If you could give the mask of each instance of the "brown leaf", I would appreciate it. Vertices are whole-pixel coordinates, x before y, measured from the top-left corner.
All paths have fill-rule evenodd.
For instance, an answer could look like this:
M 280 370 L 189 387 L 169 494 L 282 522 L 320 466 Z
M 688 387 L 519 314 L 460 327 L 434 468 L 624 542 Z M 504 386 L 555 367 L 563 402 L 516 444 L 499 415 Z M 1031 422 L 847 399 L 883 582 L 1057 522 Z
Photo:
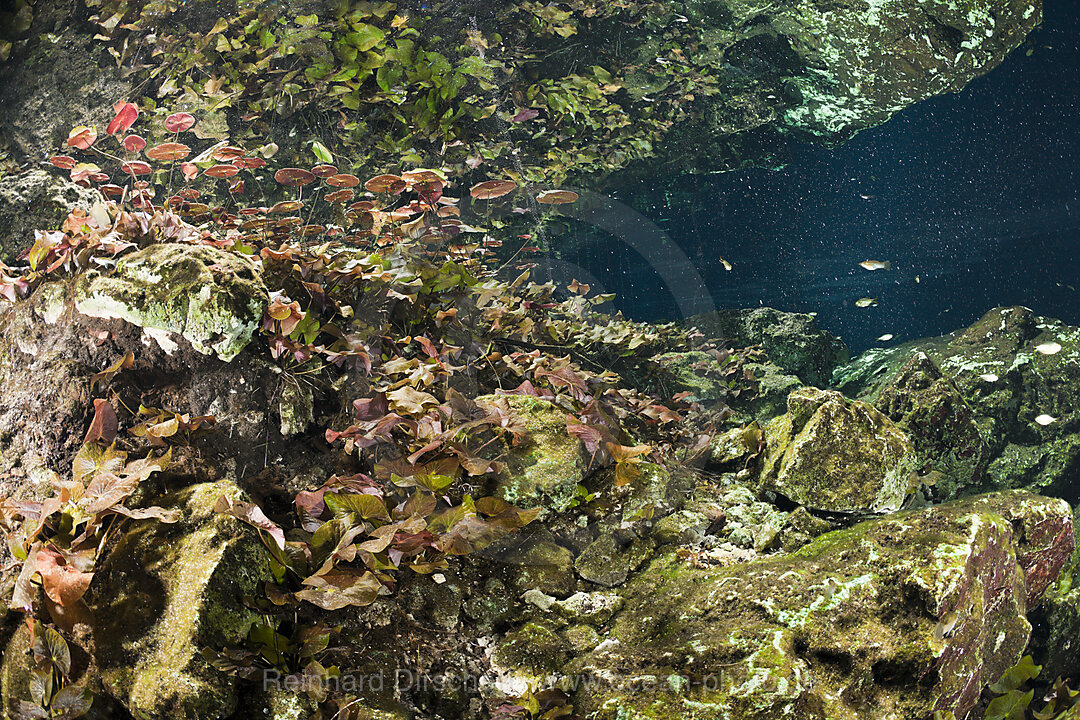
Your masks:
M 114 409 L 108 401 L 103 399 L 94 399 L 95 410 L 93 420 L 84 438 L 84 444 L 100 440 L 107 445 L 112 443 L 115 438 L 118 428 L 118 420 Z
M 118 361 L 101 372 L 94 374 L 91 379 L 91 391 L 93 391 L 99 382 L 103 384 L 109 383 L 121 370 L 133 367 L 134 357 L 133 352 L 129 351 Z
M 256 504 L 239 501 L 235 501 L 223 494 L 215 504 L 215 512 L 232 516 L 260 530 L 268 533 L 274 540 L 280 550 L 285 550 L 285 539 L 283 530 L 277 525 L 267 518 L 261 509 Z
M 82 572 L 68 564 L 63 555 L 48 545 L 37 552 L 37 570 L 41 577 L 44 591 L 52 601 L 63 607 L 73 606 L 85 594 L 94 575 L 92 572 Z

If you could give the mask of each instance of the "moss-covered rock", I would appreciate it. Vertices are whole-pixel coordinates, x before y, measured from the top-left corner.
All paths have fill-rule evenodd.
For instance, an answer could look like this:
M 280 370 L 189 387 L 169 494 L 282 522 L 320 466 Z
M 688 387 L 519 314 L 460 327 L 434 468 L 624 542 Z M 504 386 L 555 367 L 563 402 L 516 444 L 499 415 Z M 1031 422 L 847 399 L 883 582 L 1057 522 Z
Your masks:
M 951 380 L 947 378 L 925 353 L 914 353 L 890 383 L 882 389 L 875 405 L 909 435 L 913 442 L 918 456 L 918 472 L 923 475 L 935 471 L 942 474 L 934 486 L 934 498 L 955 499 L 964 488 L 981 486 L 988 463 L 989 449 L 975 420 L 974 412 Z
M 914 448 L 904 433 L 879 411 L 864 403 L 847 399 L 836 392 L 805 388 L 789 395 L 787 413 L 765 426 L 766 454 L 760 479 L 760 490 L 776 492 L 797 503 L 811 508 L 842 512 L 881 512 L 899 508 L 907 492 L 907 478 L 914 466 Z
M 816 327 L 814 317 L 808 314 L 783 312 L 772 308 L 755 308 L 751 309 L 726 309 L 688 318 L 683 324 L 699 328 L 706 336 L 723 339 L 737 347 L 760 345 L 770 362 L 781 369 L 785 375 L 793 375 L 802 380 L 803 384 L 823 387 L 829 380 L 834 369 L 848 360 L 848 351 L 844 343 L 829 333 Z
M 126 532 L 97 571 L 93 584 L 94 658 L 105 692 L 121 700 L 135 716 L 158 719 L 181 717 L 203 719 L 227 717 L 237 706 L 233 678 L 209 666 L 199 654 L 204 645 L 217 649 L 240 644 L 257 615 L 245 606 L 242 598 L 255 596 L 259 582 L 270 578 L 265 553 L 260 543 L 230 518 L 213 513 L 214 504 L 223 494 L 238 497 L 238 490 L 228 480 L 192 486 L 164 499 L 161 504 L 181 509 L 184 520 L 174 526 L 142 521 Z
M 34 242 L 34 231 L 57 229 L 65 215 L 76 208 L 89 212 L 94 203 L 102 200 L 99 192 L 78 185 L 56 174 L 35 168 L 20 175 L 0 177 L 0 262 L 14 264 L 16 258 L 23 250 L 32 246 Z
M 79 286 L 76 299 L 76 308 L 85 315 L 106 318 L 119 318 L 143 328 L 165 348 L 174 342 L 167 334 L 174 333 L 187 339 L 195 350 L 204 354 L 215 353 L 224 361 L 232 360 L 250 340 L 261 319 L 268 302 L 267 290 L 255 273 L 251 263 L 238 254 L 208 246 L 169 243 L 151 245 L 124 257 L 111 275 L 87 276 Z
M 1074 391 L 1080 381 L 1080 329 L 1039 315 L 1024 307 L 995 308 L 967 328 L 940 337 L 920 339 L 889 348 L 870 350 L 836 371 L 833 382 L 844 394 L 874 403 L 895 382 L 914 353 L 923 353 L 941 372 L 943 381 L 950 382 L 973 412 L 973 420 L 988 447 L 984 489 L 1019 487 L 1076 498 L 1075 477 L 1080 468 L 1080 396 Z M 1052 419 L 1046 426 L 1035 421 L 1045 414 Z M 961 434 L 970 438 L 970 429 Z
M 1031 628 L 1024 615 L 1045 589 L 1041 578 L 1056 575 L 1072 551 L 1072 512 L 1064 502 L 1012 491 L 917 511 L 901 513 L 823 535 L 794 554 L 712 569 L 683 563 L 674 551 L 663 553 L 618 591 L 624 602 L 593 651 L 561 667 L 561 675 L 590 679 L 575 695 L 575 711 L 596 718 L 797 718 L 841 720 L 923 717 L 937 709 L 963 715 L 973 706 L 984 684 L 994 680 L 1023 654 Z
M 499 478 L 497 494 L 506 501 L 521 507 L 542 506 L 545 510 L 557 513 L 563 512 L 577 504 L 579 498 L 578 489 L 586 469 L 586 458 L 583 443 L 566 431 L 566 413 L 548 401 L 528 396 L 501 396 L 523 423 L 530 439 L 506 458 L 505 467 Z M 483 396 L 482 400 L 494 400 L 493 396 Z

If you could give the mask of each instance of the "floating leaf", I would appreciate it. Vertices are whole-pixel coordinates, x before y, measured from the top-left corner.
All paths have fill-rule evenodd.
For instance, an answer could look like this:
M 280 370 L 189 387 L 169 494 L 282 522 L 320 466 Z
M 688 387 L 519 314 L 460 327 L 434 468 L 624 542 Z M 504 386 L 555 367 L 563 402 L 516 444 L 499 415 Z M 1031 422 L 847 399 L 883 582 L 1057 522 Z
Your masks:
M 140 136 L 136 135 L 127 135 L 121 142 L 124 149 L 130 152 L 141 152 L 146 146 L 146 140 Z
M 108 124 L 106 132 L 110 135 L 127 132 L 137 119 L 139 114 L 138 107 L 130 102 L 118 102 L 114 107 L 117 113 L 113 120 Z
M 193 163 L 189 162 L 181 163 L 180 168 L 181 172 L 185 179 L 189 181 L 193 179 L 197 176 L 199 171 L 197 166 Z
M 277 203 L 270 208 L 268 212 L 271 213 L 278 213 L 282 214 L 289 213 L 294 213 L 300 210 L 302 206 L 301 201 L 293 201 L 282 201 Z
M 364 186 L 369 192 L 382 193 L 397 194 L 403 191 L 407 185 L 403 178 L 395 175 L 384 174 L 372 178 L 367 181 Z
M 326 178 L 325 182 L 332 187 L 345 188 L 351 188 L 355 187 L 359 184 L 359 180 L 355 175 L 347 174 L 335 174 Z
M 488 180 L 475 185 L 470 189 L 470 193 L 473 198 L 481 200 L 485 200 L 492 199 L 504 196 L 514 191 L 518 187 L 515 182 L 508 180 Z
M 279 184 L 285 185 L 291 187 L 297 187 L 309 184 L 315 180 L 315 175 L 310 171 L 300 168 L 282 168 L 275 173 L 274 178 Z
M 58 155 L 49 158 L 49 162 L 58 168 L 70 170 L 76 166 L 76 162 L 75 159 L 68 156 Z
M 168 131 L 174 133 L 182 132 L 190 129 L 195 123 L 195 118 L 187 112 L 179 112 L 172 114 L 165 118 L 164 124 Z
M 71 147 L 75 147 L 82 150 L 88 150 L 97 139 L 97 134 L 94 128 L 86 126 L 77 126 L 71 130 L 67 139 L 67 145 Z
M 572 203 L 579 199 L 578 193 L 567 190 L 549 190 L 539 194 L 536 199 L 538 203 L 545 204 L 555 205 Z
M 122 172 L 132 175 L 144 175 L 152 172 L 152 168 L 148 163 L 141 161 L 129 161 L 121 164 L 120 169 L 121 167 Z
M 204 175 L 215 178 L 221 179 L 233 177 L 239 173 L 239 169 L 234 164 L 217 164 L 205 170 Z
M 342 202 L 350 200 L 354 197 L 355 193 L 351 188 L 344 188 L 325 195 L 325 200 L 329 202 Z
M 234 160 L 233 163 L 236 167 L 243 169 L 259 169 L 266 166 L 267 162 L 263 158 L 255 157 L 242 157 Z
M 148 158 L 153 160 L 170 162 L 185 159 L 190 153 L 190 148 L 186 145 L 180 143 L 170 142 L 166 142 L 155 146 L 146 152 Z
M 62 607 L 71 607 L 82 598 L 88 589 L 93 576 L 93 572 L 83 572 L 68 563 L 64 556 L 50 546 L 46 546 L 37 552 L 36 561 L 36 568 L 42 579 L 42 586 L 48 596 L 53 602 Z
M 240 148 L 227 145 L 216 148 L 211 152 L 211 157 L 223 163 L 231 162 L 244 156 L 245 152 Z

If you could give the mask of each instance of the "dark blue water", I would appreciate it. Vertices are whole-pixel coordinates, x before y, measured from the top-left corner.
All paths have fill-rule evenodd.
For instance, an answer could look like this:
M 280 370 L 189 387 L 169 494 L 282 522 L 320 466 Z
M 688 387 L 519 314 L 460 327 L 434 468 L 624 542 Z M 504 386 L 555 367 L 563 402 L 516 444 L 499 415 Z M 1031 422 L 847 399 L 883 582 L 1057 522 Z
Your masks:
M 922 102 L 835 149 L 800 145 L 793 162 L 782 170 L 754 169 L 714 175 L 647 181 L 616 196 L 660 226 L 694 263 L 717 307 L 768 306 L 818 314 L 819 325 L 843 337 L 855 352 L 877 343 L 874 338 L 891 332 L 897 341 L 947 332 L 964 326 L 995 305 L 1021 304 L 1073 324 L 1080 324 L 1080 292 L 1068 286 L 1080 287 L 1080 181 L 1080 12 L 1068 0 L 1048 0 L 1043 25 L 1001 65 L 960 92 Z M 679 317 L 678 304 L 648 262 L 617 242 L 592 243 L 566 257 L 607 289 L 620 293 L 619 307 L 632 317 L 650 320 Z M 867 272 L 856 265 L 866 259 L 891 261 L 892 271 Z M 695 195 L 693 206 L 661 200 L 667 190 Z M 852 303 L 862 297 L 878 298 L 878 306 L 859 310 Z M 720 264 L 721 255 L 735 266 L 727 273 Z

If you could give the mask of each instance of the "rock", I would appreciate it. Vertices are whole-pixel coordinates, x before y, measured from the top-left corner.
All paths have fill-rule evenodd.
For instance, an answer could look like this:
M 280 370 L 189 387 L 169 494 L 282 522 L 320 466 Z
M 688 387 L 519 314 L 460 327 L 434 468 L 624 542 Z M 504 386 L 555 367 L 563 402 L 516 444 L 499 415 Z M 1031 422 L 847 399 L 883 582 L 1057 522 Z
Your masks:
M 73 7 L 61 7 L 60 12 L 46 6 L 65 4 L 64 0 L 36 3 L 35 12 L 39 19 L 20 62 L 12 62 L 0 67 L 0 131 L 3 139 L 25 159 L 37 161 L 60 149 L 71 128 L 80 125 L 96 125 L 101 132 L 115 114 L 112 103 L 131 96 L 130 84 L 120 79 L 120 71 L 115 61 L 91 34 L 80 32 L 81 23 L 72 23 L 72 16 L 79 11 Z M 58 17 L 51 24 L 40 20 L 50 14 Z
M 587 717 L 644 720 L 687 716 L 757 718 L 796 717 L 802 720 L 871 720 L 927 716 L 938 710 L 962 717 L 975 704 L 982 688 L 1019 660 L 1027 644 L 1031 626 L 1024 616 L 1043 591 L 1045 578 L 1055 576 L 1072 552 L 1072 512 L 1063 501 L 1008 491 L 921 510 L 903 512 L 823 535 L 797 552 L 728 567 L 702 568 L 683 563 L 673 551 L 663 552 L 618 592 L 625 604 L 608 624 L 596 649 L 559 667 L 561 677 L 588 678 L 573 698 L 575 711 Z
M 568 658 L 569 643 L 545 624 L 529 623 L 507 634 L 496 648 L 493 659 L 497 665 L 536 674 L 541 674 L 557 670 Z
M 60 227 L 61 221 L 71 211 L 77 208 L 88 212 L 95 202 L 100 202 L 102 198 L 98 192 L 75 184 L 57 173 L 34 169 L 18 175 L 0 177 L 0 262 L 13 264 L 17 256 L 34 244 L 36 230 L 54 230 Z
M 988 463 L 989 449 L 975 420 L 974 412 L 957 389 L 925 353 L 914 353 L 892 380 L 879 394 L 875 406 L 904 430 L 913 441 L 918 458 L 918 472 L 924 475 L 935 470 L 943 475 L 934 486 L 933 497 L 942 500 L 955 499 L 966 488 L 981 486 Z
M 737 471 L 742 469 L 750 455 L 758 450 L 758 440 L 760 429 L 753 426 L 733 428 L 712 438 L 709 445 L 709 455 L 706 467 L 710 470 L 719 472 L 726 471 Z
M 789 395 L 787 413 L 765 426 L 766 454 L 760 479 L 760 490 L 777 493 L 799 504 L 815 509 L 843 512 L 884 512 L 899 508 L 906 494 L 908 475 L 914 466 L 914 448 L 904 433 L 877 410 L 865 403 L 849 400 L 836 392 L 805 388 Z
M 529 396 L 506 395 L 497 397 L 505 400 L 524 424 L 529 434 L 529 441 L 506 457 L 506 470 L 500 475 L 497 493 L 501 498 L 520 507 L 542 506 L 546 511 L 557 513 L 566 511 L 578 502 L 578 486 L 582 482 L 586 464 L 583 442 L 566 431 L 566 413 L 549 402 Z M 484 396 L 478 399 L 493 401 L 496 396 Z
M 579 592 L 563 600 L 554 603 L 555 609 L 566 619 L 598 626 L 607 622 L 615 612 L 621 609 L 623 600 L 616 592 L 593 592 L 589 593 Z
M 699 328 L 706 336 L 725 340 L 736 347 L 760 345 L 771 362 L 786 374 L 797 376 L 803 384 L 825 387 L 835 368 L 848 360 L 848 351 L 842 341 L 816 327 L 814 317 L 808 314 L 783 312 L 770 308 L 720 310 L 688 318 L 682 324 Z
M 78 288 L 75 305 L 79 312 L 92 317 L 119 318 L 143 328 L 168 352 L 173 341 L 167 334 L 174 333 L 187 339 L 196 351 L 206 354 L 213 352 L 225 362 L 232 360 L 250 340 L 259 325 L 269 300 L 266 288 L 255 274 L 251 263 L 238 254 L 208 246 L 171 243 L 154 244 L 123 257 L 111 275 L 85 276 Z
M 817 537 L 832 529 L 831 524 L 825 520 L 814 516 L 804 507 L 799 507 L 788 515 L 782 530 L 782 536 L 781 541 L 784 552 L 791 553 L 807 544 Z
M 609 532 L 604 532 L 579 555 L 575 562 L 575 568 L 579 576 L 585 580 L 606 587 L 615 587 L 625 582 L 630 572 L 637 569 L 652 554 L 652 543 L 637 538 L 626 544 L 620 544 L 616 539 L 615 535 Z
M 987 445 L 984 489 L 1020 487 L 1074 497 L 1074 469 L 1080 461 L 1080 397 L 1074 389 L 1080 384 L 1080 329 L 1049 318 L 1036 316 L 1030 309 L 1019 307 L 994 308 L 969 327 L 940 337 L 921 339 L 890 348 L 869 351 L 837 370 L 832 381 L 844 394 L 874 403 L 895 380 L 914 354 L 922 353 L 941 371 L 942 379 L 950 382 L 973 412 L 973 421 Z M 1048 343 L 1060 344 L 1061 351 L 1044 355 L 1035 348 Z M 1035 422 L 1035 418 L 1046 413 L 1056 420 L 1045 427 Z
M 565 599 L 576 590 L 576 580 L 574 576 L 574 557 L 570 551 L 555 543 L 548 533 L 542 532 L 524 539 L 513 538 L 507 542 L 514 543 L 509 550 L 488 549 L 485 556 L 501 565 L 504 579 L 514 597 L 520 597 L 529 590 L 538 590 L 547 595 Z
M 181 716 L 195 719 L 227 717 L 236 706 L 235 679 L 209 666 L 199 653 L 204 645 L 218 650 L 227 645 L 240 645 L 258 614 L 243 605 L 243 597 L 255 597 L 260 583 L 270 579 L 266 553 L 235 520 L 213 513 L 214 504 L 221 495 L 239 496 L 239 492 L 231 482 L 194 485 L 162 500 L 161 505 L 182 508 L 184 520 L 176 525 L 147 522 L 135 523 L 120 539 L 96 573 L 91 607 L 94 617 L 94 658 L 106 693 L 120 699 L 133 715 L 153 719 Z
M 1032 642 L 1036 654 L 1044 663 L 1043 678 L 1067 677 L 1075 679 L 1080 677 L 1080 503 L 1074 509 L 1075 550 L 1067 565 L 1048 588 L 1042 605 L 1036 614 L 1037 621 L 1033 623 L 1038 631 Z
M 693 511 L 683 510 L 664 517 L 655 526 L 652 536 L 660 545 L 672 544 L 691 545 L 700 544 L 704 538 L 705 533 L 711 524 L 709 518 L 702 514 Z

